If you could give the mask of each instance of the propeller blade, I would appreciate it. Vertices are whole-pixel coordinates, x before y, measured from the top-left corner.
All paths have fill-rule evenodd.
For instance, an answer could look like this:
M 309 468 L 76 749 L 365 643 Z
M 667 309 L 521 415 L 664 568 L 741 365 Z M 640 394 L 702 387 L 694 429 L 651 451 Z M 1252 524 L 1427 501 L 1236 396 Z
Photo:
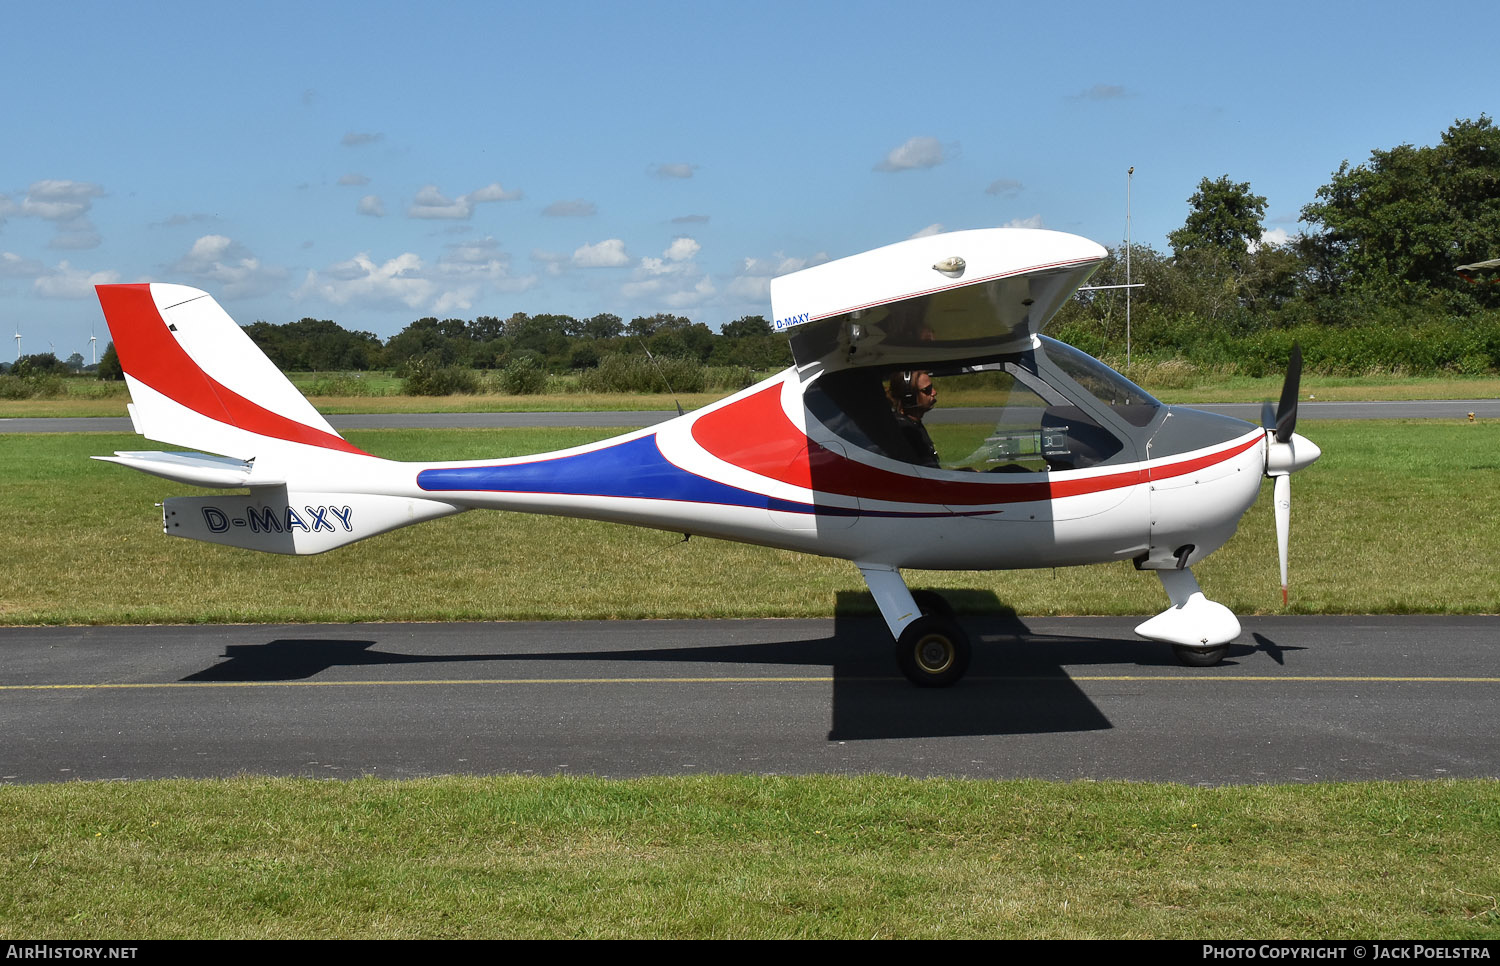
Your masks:
M 1262 406 L 1261 417 L 1262 427 L 1269 431 L 1275 429 L 1275 410 L 1271 401 L 1265 401 Z
M 1276 414 L 1275 437 L 1278 442 L 1284 443 L 1290 440 L 1295 429 L 1302 363 L 1302 357 L 1299 344 L 1294 343 L 1289 360 L 1287 373 Z
M 1290 476 L 1285 474 L 1274 477 L 1274 499 L 1275 521 L 1278 546 L 1283 603 L 1286 607 L 1288 600 L 1288 555 L 1290 504 Z

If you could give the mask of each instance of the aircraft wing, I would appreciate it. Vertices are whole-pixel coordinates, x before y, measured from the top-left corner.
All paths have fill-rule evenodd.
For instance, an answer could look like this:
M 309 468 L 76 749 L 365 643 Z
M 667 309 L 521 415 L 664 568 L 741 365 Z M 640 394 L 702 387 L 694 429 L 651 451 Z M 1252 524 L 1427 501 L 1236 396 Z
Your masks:
M 1022 350 L 1108 254 L 1102 246 L 1078 236 L 1053 231 L 1003 228 L 963 231 L 912 239 L 773 279 L 770 287 L 775 330 L 787 332 L 799 366 L 820 359 L 839 365 L 864 365 L 895 361 L 916 363 Z

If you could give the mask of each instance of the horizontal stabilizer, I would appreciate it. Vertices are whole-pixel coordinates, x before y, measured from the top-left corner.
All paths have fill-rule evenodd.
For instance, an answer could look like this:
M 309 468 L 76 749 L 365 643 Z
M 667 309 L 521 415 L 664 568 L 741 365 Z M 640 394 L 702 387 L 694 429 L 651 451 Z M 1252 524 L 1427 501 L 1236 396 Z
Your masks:
M 114 463 L 179 483 L 205 487 L 224 488 L 276 485 L 285 484 L 283 478 L 259 478 L 254 474 L 254 462 L 193 452 L 167 452 L 117 451 L 113 457 L 91 457 L 100 461 Z
M 463 508 L 439 501 L 391 496 L 343 493 L 290 492 L 284 487 L 273 487 L 242 495 L 170 498 L 163 503 L 163 531 L 169 535 L 266 552 L 301 555 L 320 553 L 401 527 L 462 512 Z

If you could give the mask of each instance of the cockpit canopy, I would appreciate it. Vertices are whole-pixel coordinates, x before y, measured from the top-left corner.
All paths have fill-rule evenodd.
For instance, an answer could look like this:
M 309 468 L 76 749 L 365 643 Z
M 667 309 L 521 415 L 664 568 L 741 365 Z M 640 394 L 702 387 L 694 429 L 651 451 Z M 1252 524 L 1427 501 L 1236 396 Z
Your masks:
M 916 238 L 777 278 L 771 288 L 775 327 L 788 333 L 798 366 L 820 363 L 827 369 L 900 363 L 924 364 L 1028 349 L 1048 321 L 1107 255 L 1101 246 L 1077 236 L 1044 230 L 984 229 Z
M 805 396 L 808 413 L 836 437 L 875 455 L 939 470 L 1039 473 L 1138 460 L 1161 404 L 1115 371 L 1082 352 L 1041 335 L 1046 323 L 1107 256 L 1103 247 L 1077 236 L 1042 230 L 985 229 L 913 239 L 772 280 L 775 327 L 788 333 L 797 365 L 808 385 Z M 888 387 L 899 373 L 898 385 L 909 387 L 917 373 L 938 391 L 937 415 L 930 421 L 906 411 Z M 954 406 L 974 412 L 971 420 L 956 419 Z

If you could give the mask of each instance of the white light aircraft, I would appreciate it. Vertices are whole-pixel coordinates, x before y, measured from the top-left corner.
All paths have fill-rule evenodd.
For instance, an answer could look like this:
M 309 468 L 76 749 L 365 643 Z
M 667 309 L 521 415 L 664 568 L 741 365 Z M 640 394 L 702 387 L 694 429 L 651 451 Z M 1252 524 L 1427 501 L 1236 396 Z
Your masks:
M 913 239 L 780 277 L 771 286 L 774 327 L 790 338 L 795 365 L 721 401 L 655 426 L 585 446 L 521 458 L 422 463 L 384 460 L 347 443 L 295 389 L 208 294 L 193 288 L 159 283 L 101 285 L 98 292 L 128 384 L 135 431 L 152 440 L 207 452 L 119 452 L 103 459 L 183 484 L 248 490 L 238 495 L 170 498 L 162 506 L 166 534 L 268 552 L 313 555 L 404 526 L 479 508 L 553 514 L 631 524 L 843 558 L 858 567 L 894 640 L 900 669 L 918 686 L 947 686 L 964 675 L 972 647 L 942 596 L 907 589 L 901 570 L 1042 568 L 1125 560 L 1158 575 L 1172 606 L 1137 627 L 1140 636 L 1173 645 L 1180 660 L 1199 667 L 1217 663 L 1241 630 L 1233 613 L 1203 595 L 1190 568 L 1226 542 L 1258 495 L 1262 476 L 1272 476 L 1284 591 L 1291 474 L 1320 457 L 1317 446 L 1294 432 L 1301 358 L 1294 352 L 1279 407 L 1261 425 L 1161 403 L 1103 363 L 1041 333 L 1046 323 L 1107 255 L 1102 246 L 1070 234 L 994 228 Z M 938 455 L 896 410 L 886 387 L 911 398 L 929 381 L 943 388 L 972 382 L 1003 400 L 990 421 Z

